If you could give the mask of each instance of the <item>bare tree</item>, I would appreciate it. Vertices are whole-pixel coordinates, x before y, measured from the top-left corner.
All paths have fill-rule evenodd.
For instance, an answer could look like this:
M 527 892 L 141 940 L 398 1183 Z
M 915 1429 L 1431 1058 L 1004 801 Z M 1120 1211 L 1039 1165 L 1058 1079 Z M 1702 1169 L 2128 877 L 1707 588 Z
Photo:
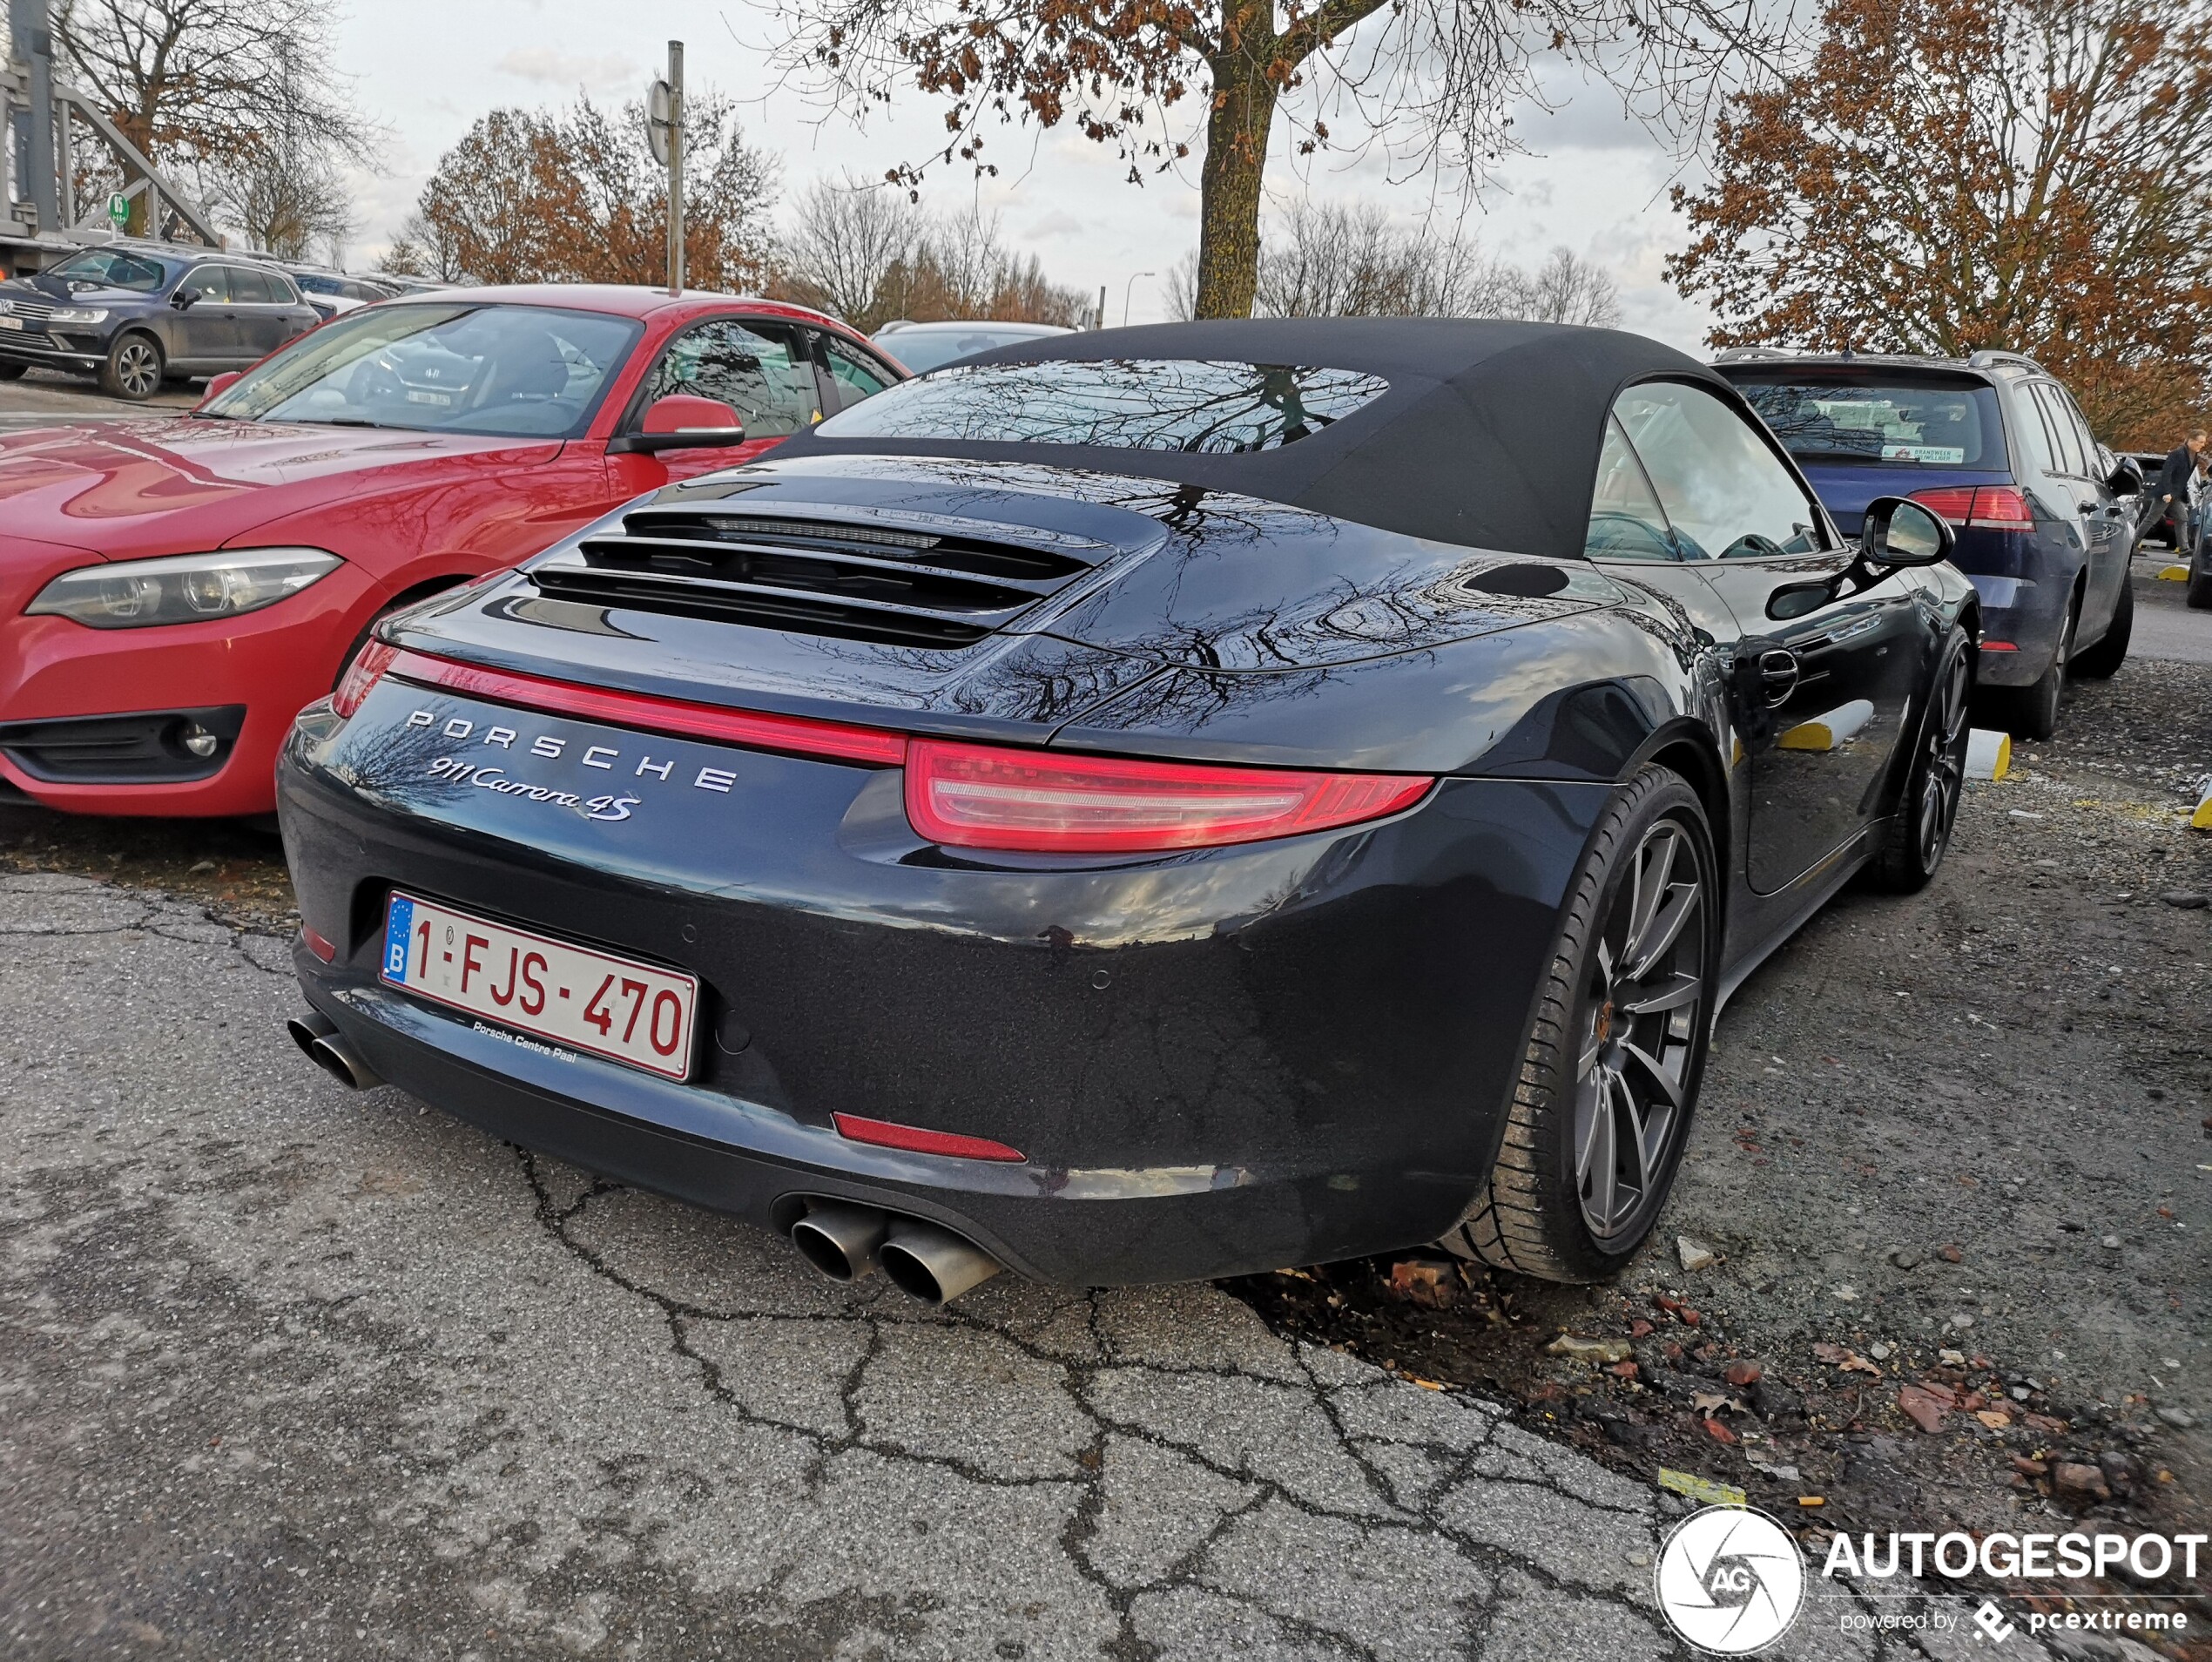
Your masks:
M 911 264 L 927 229 L 926 219 L 901 193 L 848 177 L 840 182 L 818 179 L 798 197 L 792 223 L 785 233 L 779 291 L 790 298 L 852 321 L 867 319 L 871 328 L 899 314 L 873 316 L 884 297 L 885 280 L 895 268 Z
M 898 193 L 819 180 L 800 197 L 796 220 L 784 240 L 783 264 L 772 292 L 781 297 L 817 307 L 867 330 L 900 317 L 914 321 L 974 318 L 1042 321 L 1078 328 L 1091 315 L 1088 297 L 1049 282 L 1035 254 L 1019 255 L 1004 246 L 998 217 L 977 208 L 948 218 L 926 214 Z
M 905 81 L 944 103 L 948 140 L 938 155 L 891 169 L 891 180 L 917 188 L 927 166 L 959 159 L 987 174 L 985 124 L 1072 121 L 1087 138 L 1117 146 L 1134 178 L 1181 163 L 1197 138 L 1195 119 L 1176 136 L 1176 107 L 1191 94 L 1204 111 L 1197 307 L 1203 316 L 1243 316 L 1253 307 L 1258 278 L 1264 170 L 1277 117 L 1287 95 L 1298 96 L 1293 144 L 1303 153 L 1332 145 L 1334 120 L 1355 146 L 1379 142 L 1406 163 L 1438 163 L 1446 175 L 1477 183 L 1518 145 L 1513 118 L 1517 105 L 1540 98 L 1539 63 L 1566 60 L 1609 84 L 1632 114 L 1683 152 L 1702 131 L 1710 108 L 1747 64 L 1769 61 L 1782 12 L 1767 0 L 778 0 L 786 29 L 782 53 L 792 73 L 835 105 L 862 112 L 889 101 Z
M 357 224 L 340 155 L 322 132 L 313 111 L 315 91 L 295 52 L 288 44 L 277 48 L 275 72 L 269 88 L 270 102 L 262 132 L 231 159 L 212 166 L 211 198 L 218 211 L 243 231 L 249 246 L 289 259 L 304 259 L 317 241 L 336 246 L 350 235 Z
M 1423 229 L 1398 227 L 1380 206 L 1299 203 L 1269 220 L 1263 239 L 1254 310 L 1271 316 L 1434 316 L 1493 317 L 1611 327 L 1620 321 L 1617 292 L 1610 274 L 1560 247 L 1533 275 L 1504 260 L 1486 258 L 1478 247 L 1457 233 L 1441 237 Z M 1194 252 L 1171 270 L 1167 282 L 1170 315 L 1197 316 L 1197 256 Z
M 1622 315 L 1616 284 L 1607 270 L 1581 259 L 1563 246 L 1555 247 L 1544 265 L 1521 280 L 1521 291 L 1509 314 L 1535 321 L 1606 328 L 1618 327 Z
M 54 35 L 73 75 L 127 138 L 152 159 L 192 177 L 218 202 L 253 194 L 273 199 L 278 171 L 307 162 L 323 179 L 327 196 L 344 163 L 371 160 L 381 135 L 354 107 L 330 60 L 331 10 L 319 0 L 63 0 L 54 20 Z M 144 206 L 134 202 L 132 229 L 145 231 Z M 297 209 L 290 208 L 263 220 L 291 220 Z

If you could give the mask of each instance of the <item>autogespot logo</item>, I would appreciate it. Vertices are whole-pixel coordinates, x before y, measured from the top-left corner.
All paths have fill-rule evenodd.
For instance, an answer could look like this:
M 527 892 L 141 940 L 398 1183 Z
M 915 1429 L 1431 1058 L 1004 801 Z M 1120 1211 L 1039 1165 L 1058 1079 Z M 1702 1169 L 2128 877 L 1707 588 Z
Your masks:
M 1683 1521 L 1667 1537 L 1655 1571 L 1658 1605 L 1678 1635 L 1699 1650 L 1719 1655 L 1747 1655 L 1764 1649 L 1781 1638 L 1793 1624 L 1804 1598 L 1805 1567 L 1796 1541 L 1773 1517 L 1753 1509 L 1720 1506 L 1703 1509 Z

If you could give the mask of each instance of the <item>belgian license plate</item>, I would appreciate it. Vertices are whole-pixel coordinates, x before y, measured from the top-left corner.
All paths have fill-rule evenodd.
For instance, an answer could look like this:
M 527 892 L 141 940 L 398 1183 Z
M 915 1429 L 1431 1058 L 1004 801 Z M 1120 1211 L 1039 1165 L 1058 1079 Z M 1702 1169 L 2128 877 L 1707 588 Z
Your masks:
M 0 328 L 3 328 L 20 331 L 24 326 L 22 320 L 13 317 L 0 315 Z
M 688 1076 L 698 998 L 697 978 L 508 927 L 395 891 L 389 897 L 381 978 L 386 983 L 537 1037 L 680 1080 Z

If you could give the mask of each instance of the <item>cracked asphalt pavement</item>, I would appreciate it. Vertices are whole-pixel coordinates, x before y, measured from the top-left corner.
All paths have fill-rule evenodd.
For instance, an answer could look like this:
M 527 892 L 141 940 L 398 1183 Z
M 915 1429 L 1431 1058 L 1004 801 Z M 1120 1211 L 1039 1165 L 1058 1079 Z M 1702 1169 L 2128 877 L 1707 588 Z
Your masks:
M 1471 1394 L 1433 1391 L 1330 1348 L 1276 1338 L 1247 1307 L 1210 1286 L 1086 1293 L 998 1280 L 941 1313 L 884 1287 L 828 1284 L 772 1236 L 521 1152 L 389 1091 L 348 1094 L 296 1055 L 280 1026 L 298 1004 L 283 939 L 213 920 L 204 908 L 64 874 L 0 875 L 0 1635 L 10 1657 L 908 1658 L 1630 1659 L 1681 1654 L 1652 1603 L 1649 1564 L 1674 1500 L 1521 1429 Z M 1816 1603 L 1775 1656 L 1873 1661 L 1970 1654 L 1965 1637 L 1845 1634 L 1834 1601 Z

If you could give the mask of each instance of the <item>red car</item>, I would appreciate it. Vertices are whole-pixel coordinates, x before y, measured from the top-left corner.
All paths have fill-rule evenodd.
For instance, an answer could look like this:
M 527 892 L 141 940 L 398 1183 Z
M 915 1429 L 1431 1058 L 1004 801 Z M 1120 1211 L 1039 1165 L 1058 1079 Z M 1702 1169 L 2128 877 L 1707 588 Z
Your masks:
M 905 375 L 903 370 L 832 318 L 787 305 L 624 287 L 537 286 L 449 291 L 365 307 L 332 321 L 239 375 L 220 377 L 189 415 L 69 424 L 0 436 L 0 795 L 87 814 L 253 816 L 272 809 L 273 757 L 294 713 L 331 690 L 375 621 L 388 611 L 523 559 L 627 500 L 679 479 L 734 465 Z

